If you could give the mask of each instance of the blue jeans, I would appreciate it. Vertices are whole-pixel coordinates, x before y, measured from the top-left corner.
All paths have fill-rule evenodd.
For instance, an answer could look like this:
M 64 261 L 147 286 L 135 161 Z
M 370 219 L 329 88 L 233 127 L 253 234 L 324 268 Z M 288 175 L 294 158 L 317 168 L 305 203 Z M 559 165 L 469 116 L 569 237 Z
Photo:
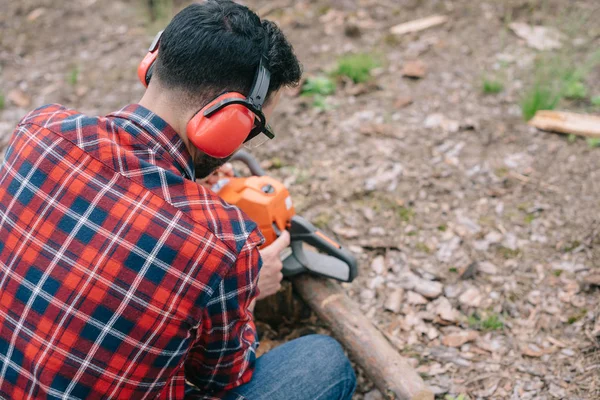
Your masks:
M 356 388 L 356 376 L 349 361 L 338 342 L 330 337 L 322 335 L 308 335 L 286 343 L 270 351 L 256 360 L 255 369 L 251 382 L 232 390 L 226 398 L 235 398 L 238 394 L 250 400 L 350 400 Z

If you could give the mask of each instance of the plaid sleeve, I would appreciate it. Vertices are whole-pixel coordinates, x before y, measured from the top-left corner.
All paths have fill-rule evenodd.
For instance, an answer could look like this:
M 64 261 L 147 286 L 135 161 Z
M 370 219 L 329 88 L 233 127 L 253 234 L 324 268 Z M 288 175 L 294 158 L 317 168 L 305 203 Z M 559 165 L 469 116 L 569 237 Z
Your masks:
M 263 240 L 257 232 L 253 232 L 242 248 L 234 266 L 223 279 L 205 309 L 202 322 L 198 329 L 198 337 L 188 356 L 185 365 L 185 374 L 187 380 L 203 391 L 215 391 L 228 390 L 249 382 L 252 376 L 256 357 L 255 352 L 258 345 L 256 330 L 252 313 L 247 309 L 258 294 L 258 275 L 262 262 L 258 249 Z

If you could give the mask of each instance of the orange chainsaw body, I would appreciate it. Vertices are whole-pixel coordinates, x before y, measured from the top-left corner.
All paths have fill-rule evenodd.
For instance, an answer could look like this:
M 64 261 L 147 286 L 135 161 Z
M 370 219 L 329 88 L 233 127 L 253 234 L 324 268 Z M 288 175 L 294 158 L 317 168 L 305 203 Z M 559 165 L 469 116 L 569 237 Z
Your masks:
M 290 195 L 286 187 L 280 182 L 268 176 L 253 176 L 241 178 L 229 178 L 225 181 L 219 183 L 218 195 L 228 203 L 237 206 L 247 214 L 258 226 L 266 240 L 263 247 L 267 246 L 277 239 L 279 233 L 288 228 L 295 211 Z

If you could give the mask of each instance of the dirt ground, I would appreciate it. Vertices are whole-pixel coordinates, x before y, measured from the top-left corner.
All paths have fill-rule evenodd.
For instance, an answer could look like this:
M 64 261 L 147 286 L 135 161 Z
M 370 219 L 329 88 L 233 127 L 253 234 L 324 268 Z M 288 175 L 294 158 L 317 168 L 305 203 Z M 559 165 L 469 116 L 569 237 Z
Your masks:
M 535 62 L 541 55 L 507 27 L 512 21 L 558 28 L 564 35 L 562 48 L 553 53 L 581 65 L 600 47 L 600 3 L 596 0 L 343 0 L 253 1 L 245 3 L 276 21 L 289 36 L 309 77 L 334 69 L 339 55 L 366 51 L 383 59 L 370 84 L 341 82 L 326 111 L 314 108 L 310 99 L 288 92 L 274 121 L 277 139 L 255 152 L 274 175 L 286 181 L 300 213 L 348 245 L 360 260 L 360 276 L 344 288 L 361 305 L 361 309 L 415 367 L 440 398 L 543 399 L 600 399 L 600 312 L 598 283 L 600 270 L 600 148 L 528 127 L 521 115 L 520 100 L 535 78 Z M 0 113 L 0 149 L 4 146 L 15 124 L 29 109 L 55 101 L 91 114 L 105 114 L 140 99 L 143 91 L 135 71 L 161 21 L 149 22 L 147 1 L 69 0 L 0 0 L 0 93 L 5 102 Z M 392 25 L 435 14 L 448 15 L 448 23 L 416 34 L 390 35 Z M 401 77 L 402 66 L 417 59 L 428 69 L 423 79 L 413 80 Z M 375 400 L 383 397 L 361 373 L 357 399 Z M 589 100 L 561 101 L 559 108 L 582 112 L 600 112 Z M 600 95 L 600 67 L 590 69 L 584 79 L 590 95 Z M 483 94 L 482 80 L 489 76 L 503 80 L 505 89 L 497 94 Z M 175 1 L 175 9 L 186 2 Z

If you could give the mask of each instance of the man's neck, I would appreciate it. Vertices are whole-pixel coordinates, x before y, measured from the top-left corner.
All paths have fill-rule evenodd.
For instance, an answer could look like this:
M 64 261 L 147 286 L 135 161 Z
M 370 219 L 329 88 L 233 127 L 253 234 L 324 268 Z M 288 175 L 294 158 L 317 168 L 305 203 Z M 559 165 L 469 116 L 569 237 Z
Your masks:
M 168 94 L 161 90 L 155 85 L 150 84 L 139 104 L 160 117 L 170 125 L 177 133 L 181 138 L 187 149 L 194 159 L 196 148 L 190 144 L 187 135 L 187 123 L 189 119 L 181 110 L 174 109 L 172 101 L 170 99 Z

